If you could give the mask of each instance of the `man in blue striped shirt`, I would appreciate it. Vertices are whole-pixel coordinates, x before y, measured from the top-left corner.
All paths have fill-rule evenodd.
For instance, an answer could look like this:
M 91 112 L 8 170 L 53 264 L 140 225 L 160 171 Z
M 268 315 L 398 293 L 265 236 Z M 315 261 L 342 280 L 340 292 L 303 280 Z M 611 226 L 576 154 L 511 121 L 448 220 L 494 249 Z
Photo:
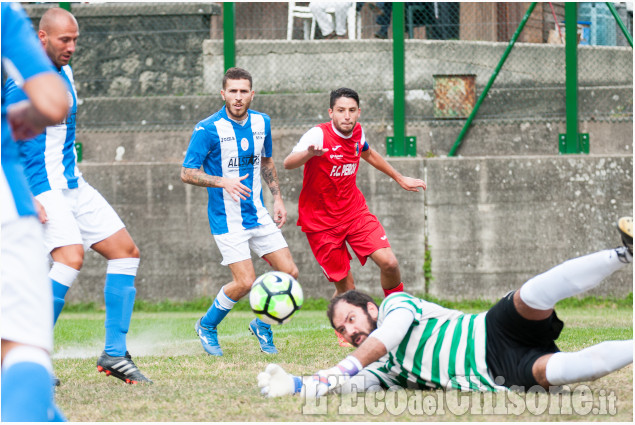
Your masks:
M 74 52 L 79 34 L 78 24 L 73 15 L 63 9 L 55 7 L 47 10 L 40 20 L 38 36 L 43 47 L 56 68 L 59 75 L 66 83 L 66 100 L 70 108 L 66 118 L 57 124 L 47 127 L 43 134 L 20 143 L 20 154 L 32 193 L 41 206 L 40 219 L 44 225 L 45 244 L 54 262 L 49 274 L 53 286 L 54 318 L 55 323 L 65 303 L 65 296 L 78 274 L 83 264 L 86 249 L 93 249 L 108 260 L 104 296 L 106 308 L 106 329 L 105 348 L 97 362 L 98 371 L 114 376 L 127 383 L 152 382 L 138 370 L 126 348 L 126 338 L 132 314 L 136 291 L 134 283 L 139 263 L 139 251 L 118 215 L 101 194 L 86 182 L 77 166 L 77 155 L 75 149 L 75 122 L 77 107 L 77 99 L 72 70 L 69 63 Z M 6 85 L 12 102 L 20 100 L 23 94 L 10 79 Z
M 223 257 L 221 264 L 229 266 L 234 280 L 221 288 L 214 302 L 206 314 L 196 323 L 195 328 L 204 349 L 209 355 L 222 356 L 223 352 L 218 342 L 217 327 L 238 300 L 248 294 L 256 277 L 251 258 L 250 249 L 264 259 L 276 270 L 288 273 L 296 279 L 298 271 L 280 229 L 286 221 L 287 214 L 280 191 L 276 168 L 272 158 L 272 143 L 270 119 L 266 114 L 248 109 L 254 96 L 251 74 L 240 68 L 230 68 L 224 76 L 221 96 L 225 102 L 224 107 L 195 126 L 184 161 L 181 176 L 183 182 L 207 188 L 209 198 L 208 205 L 208 215 L 211 232 Z M 271 326 L 255 318 L 249 325 L 250 331 L 257 336 L 262 352 L 273 354 L 278 352 L 273 342 Z M 269 214 L 264 205 L 262 193 L 263 181 L 274 197 L 274 220 Z
M 1 3 L 2 81 L 11 76 L 25 91 L 25 100 L 15 104 L 7 102 L 6 91 L 2 86 L 2 128 L 0 186 L 0 216 L 2 236 L 0 267 L 2 321 L 1 326 L 2 350 L 1 421 L 34 421 L 64 420 L 63 416 L 54 404 L 51 383 L 52 364 L 49 355 L 53 345 L 52 324 L 52 296 L 47 276 L 47 266 L 41 226 L 37 219 L 36 209 L 19 158 L 17 139 L 36 136 L 48 125 L 62 119 L 68 110 L 63 82 L 56 75 L 52 65 L 38 43 L 28 18 L 18 3 Z

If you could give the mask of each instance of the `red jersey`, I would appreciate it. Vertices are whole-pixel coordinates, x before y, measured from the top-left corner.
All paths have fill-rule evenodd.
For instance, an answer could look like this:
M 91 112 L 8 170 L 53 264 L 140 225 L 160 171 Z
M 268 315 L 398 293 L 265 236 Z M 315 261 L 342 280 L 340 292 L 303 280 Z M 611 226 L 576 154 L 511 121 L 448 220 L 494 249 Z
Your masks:
M 304 232 L 317 232 L 335 227 L 352 220 L 357 216 L 369 211 L 364 197 L 356 184 L 356 177 L 362 151 L 369 149 L 361 125 L 357 123 L 350 137 L 344 138 L 334 130 L 331 122 L 318 125 L 305 134 L 296 147 L 300 150 L 306 150 L 307 145 L 319 143 L 319 129 L 322 133 L 322 146 L 329 150 L 320 156 L 314 156 L 304 164 L 304 172 L 303 185 L 299 199 L 299 215 L 298 224 Z

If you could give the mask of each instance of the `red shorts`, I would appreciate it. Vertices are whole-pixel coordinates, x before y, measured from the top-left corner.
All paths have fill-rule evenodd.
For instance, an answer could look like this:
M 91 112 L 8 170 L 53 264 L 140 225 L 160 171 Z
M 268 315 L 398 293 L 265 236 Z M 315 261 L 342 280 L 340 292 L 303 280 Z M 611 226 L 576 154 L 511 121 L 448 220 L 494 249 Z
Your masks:
M 367 214 L 334 228 L 318 232 L 305 232 L 315 258 L 322 268 L 324 273 L 329 281 L 336 282 L 345 278 L 350 270 L 350 262 L 352 258 L 346 246 L 347 241 L 362 265 L 366 263 L 368 256 L 379 249 L 390 247 L 384 228 L 373 214 L 369 212 Z

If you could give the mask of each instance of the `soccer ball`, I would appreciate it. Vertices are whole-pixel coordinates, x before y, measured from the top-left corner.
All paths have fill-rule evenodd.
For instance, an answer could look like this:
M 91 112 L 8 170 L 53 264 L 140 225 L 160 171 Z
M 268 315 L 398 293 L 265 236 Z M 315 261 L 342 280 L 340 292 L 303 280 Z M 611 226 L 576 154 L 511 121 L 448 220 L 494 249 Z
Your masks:
M 283 324 L 288 322 L 291 318 L 295 311 L 299 310 L 303 303 L 303 292 L 299 283 L 291 276 L 283 272 L 277 271 L 272 271 L 264 274 L 256 279 L 252 287 L 249 298 L 251 307 L 253 311 L 259 319 L 268 324 Z

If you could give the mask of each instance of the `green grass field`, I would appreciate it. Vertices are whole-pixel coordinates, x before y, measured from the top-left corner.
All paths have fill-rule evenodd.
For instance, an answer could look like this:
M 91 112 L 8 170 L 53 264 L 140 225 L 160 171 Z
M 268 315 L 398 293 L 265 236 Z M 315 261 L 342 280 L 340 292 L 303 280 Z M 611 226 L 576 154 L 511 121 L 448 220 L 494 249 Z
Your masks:
M 307 403 L 298 396 L 273 399 L 262 398 L 255 378 L 271 361 L 280 364 L 289 372 L 298 375 L 309 375 L 318 370 L 333 366 L 353 349 L 338 346 L 323 309 L 302 309 L 289 324 L 274 328 L 274 339 L 281 354 L 270 357 L 260 352 L 255 338 L 249 333 L 247 326 L 253 315 L 243 307 L 230 313 L 219 329 L 220 342 L 225 354 L 222 358 L 208 356 L 203 350 L 193 328 L 202 311 L 134 312 L 128 339 L 128 348 L 140 369 L 154 381 L 154 385 L 127 385 L 115 378 L 97 372 L 95 362 L 104 347 L 103 311 L 63 312 L 55 330 L 54 370 L 63 383 L 56 391 L 56 401 L 71 421 L 350 421 L 620 421 L 633 422 L 633 365 L 591 383 L 574 386 L 560 399 L 541 393 L 535 398 L 518 393 L 500 401 L 493 395 L 435 391 L 405 391 L 370 393 L 363 395 L 332 395 L 318 404 Z M 632 304 L 590 301 L 590 305 L 571 303 L 557 309 L 566 325 L 558 343 L 563 351 L 577 350 L 604 340 L 633 338 Z M 480 306 L 458 305 L 463 311 L 476 312 L 484 310 Z

